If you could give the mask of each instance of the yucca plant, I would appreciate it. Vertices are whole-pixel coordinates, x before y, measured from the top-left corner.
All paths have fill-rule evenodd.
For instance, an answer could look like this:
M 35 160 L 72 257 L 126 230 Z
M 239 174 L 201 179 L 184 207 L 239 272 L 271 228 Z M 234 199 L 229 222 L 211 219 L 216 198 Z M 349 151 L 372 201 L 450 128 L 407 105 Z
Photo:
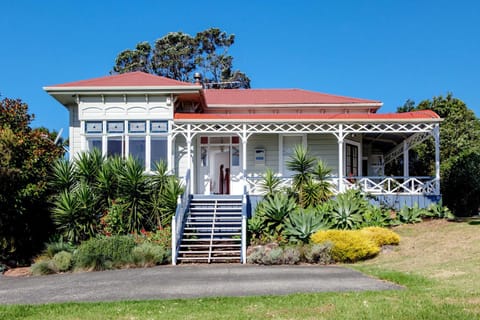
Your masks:
M 281 182 L 280 178 L 276 176 L 274 171 L 270 168 L 267 168 L 259 184 L 260 188 L 261 191 L 265 198 L 266 197 L 270 197 L 274 194 L 279 191 L 279 187 Z
M 184 188 L 181 184 L 179 180 L 174 176 L 169 176 L 169 177 L 162 191 L 159 195 L 160 202 L 158 207 L 159 209 L 158 224 L 164 227 L 170 225 L 172 218 L 175 214 L 177 205 L 177 200 L 179 196 L 183 194 Z
M 53 189 L 58 191 L 63 190 L 71 190 L 74 186 L 77 180 L 76 177 L 76 173 L 74 164 L 70 161 L 66 159 L 59 159 L 54 162 L 49 182 Z
M 149 221 L 147 216 L 150 211 L 148 207 L 149 187 L 148 177 L 144 174 L 144 170 L 142 164 L 134 158 L 129 157 L 124 162 L 123 168 L 118 171 L 118 186 L 119 192 L 117 201 L 125 205 L 125 209 L 127 214 L 126 220 L 127 224 L 126 228 L 128 232 L 140 231 L 144 226 L 145 220 Z
M 89 186 L 83 182 L 72 192 L 65 190 L 61 191 L 54 203 L 54 208 L 52 214 L 54 222 L 56 225 L 58 230 L 66 241 L 73 243 L 78 243 L 89 238 L 95 234 L 99 218 L 94 207 L 95 201 L 95 197 Z
M 293 154 L 290 158 L 286 163 L 288 169 L 295 172 L 293 175 L 293 187 L 298 191 L 299 199 L 300 204 L 303 206 L 303 196 L 304 186 L 311 180 L 313 171 L 313 167 L 315 163 L 315 158 L 310 155 L 307 148 L 302 145 L 296 145 L 293 151 Z
M 78 157 L 75 161 L 75 166 L 78 177 L 83 181 L 91 185 L 95 183 L 100 169 L 104 162 L 104 158 L 101 153 L 98 149 L 94 149 L 93 151 L 89 152 L 80 153 Z
M 95 190 L 98 195 L 99 206 L 101 211 L 106 211 L 111 206 L 113 201 L 118 197 L 118 183 L 119 167 L 121 170 L 122 166 L 119 164 L 124 161 L 118 157 L 112 157 L 106 159 L 103 164 L 99 169 L 98 174 L 95 185 Z
M 314 209 L 298 209 L 290 214 L 288 219 L 285 223 L 285 231 L 288 236 L 290 236 L 290 241 L 308 243 L 311 235 L 319 230 L 323 230 L 327 229 L 327 228 L 321 216 L 317 216 Z
M 318 185 L 317 190 L 317 198 L 319 202 L 324 202 L 331 198 L 333 194 L 332 187 L 331 183 L 328 180 L 330 174 L 331 174 L 332 170 L 325 161 L 319 160 L 313 172 L 314 177 L 317 185 Z

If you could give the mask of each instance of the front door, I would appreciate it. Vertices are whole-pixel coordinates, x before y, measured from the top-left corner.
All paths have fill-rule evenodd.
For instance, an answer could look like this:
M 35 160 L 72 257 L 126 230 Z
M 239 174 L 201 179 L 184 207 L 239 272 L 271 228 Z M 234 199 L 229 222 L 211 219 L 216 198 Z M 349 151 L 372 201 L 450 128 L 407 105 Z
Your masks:
M 199 139 L 197 147 L 198 152 L 197 163 L 197 193 L 206 194 L 240 194 L 242 193 L 240 174 L 241 174 L 240 167 L 239 138 L 234 136 L 232 137 L 228 136 L 218 137 L 204 136 Z

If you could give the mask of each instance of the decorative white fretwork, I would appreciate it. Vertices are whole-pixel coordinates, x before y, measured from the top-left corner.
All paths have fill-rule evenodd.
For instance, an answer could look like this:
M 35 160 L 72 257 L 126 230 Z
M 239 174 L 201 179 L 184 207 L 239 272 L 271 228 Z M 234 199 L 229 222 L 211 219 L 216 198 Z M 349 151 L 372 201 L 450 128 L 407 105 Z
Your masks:
M 404 140 L 404 144 L 405 143 L 407 148 L 410 149 L 419 144 L 423 142 L 427 139 L 432 136 L 431 132 L 421 132 L 413 135 Z M 384 158 L 385 158 L 385 164 L 387 164 L 392 161 L 401 156 L 404 152 L 404 148 L 405 148 L 403 144 L 399 144 L 387 153 Z
M 352 189 L 360 189 L 363 191 L 373 195 L 433 195 L 437 194 L 438 182 L 434 177 L 351 177 L 347 178 L 343 178 L 342 180 L 345 190 Z M 253 195 L 262 195 L 262 189 L 260 186 L 261 177 L 247 177 L 246 181 L 248 185 L 249 193 Z M 339 178 L 332 178 L 328 179 L 332 186 L 332 191 L 337 195 L 340 191 L 340 187 Z M 292 178 L 281 178 L 280 188 L 292 186 Z
M 398 123 L 385 122 L 365 123 L 327 123 L 323 122 L 313 123 L 290 123 L 286 122 L 280 123 L 275 122 L 261 123 L 248 123 L 244 126 L 242 123 L 218 122 L 182 122 L 178 120 L 174 122 L 172 130 L 173 135 L 182 134 L 186 134 L 188 123 L 191 127 L 191 133 L 194 135 L 198 134 L 213 133 L 239 134 L 245 130 L 247 134 L 260 133 L 297 133 L 301 134 L 316 133 L 328 133 L 335 134 L 338 138 L 338 134 L 342 131 L 342 139 L 346 134 L 357 133 L 383 133 L 387 132 L 392 133 L 415 133 L 419 132 L 426 133 L 433 131 L 435 123 L 426 122 Z

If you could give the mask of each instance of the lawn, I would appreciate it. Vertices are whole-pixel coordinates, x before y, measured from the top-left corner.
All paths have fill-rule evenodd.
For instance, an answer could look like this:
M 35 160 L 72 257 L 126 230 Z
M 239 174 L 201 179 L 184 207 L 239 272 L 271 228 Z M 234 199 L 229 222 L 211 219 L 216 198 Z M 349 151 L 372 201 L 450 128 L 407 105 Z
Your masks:
M 348 266 L 374 276 L 404 285 L 406 290 L 393 291 L 307 294 L 298 294 L 282 296 L 227 298 L 97 303 L 72 303 L 64 304 L 0 306 L 0 319 L 195 319 L 388 319 L 480 319 L 480 275 L 477 271 L 480 264 L 480 224 L 464 222 L 449 222 L 437 220 L 414 225 L 404 225 L 395 229 L 403 239 L 398 247 L 390 248 L 372 260 Z

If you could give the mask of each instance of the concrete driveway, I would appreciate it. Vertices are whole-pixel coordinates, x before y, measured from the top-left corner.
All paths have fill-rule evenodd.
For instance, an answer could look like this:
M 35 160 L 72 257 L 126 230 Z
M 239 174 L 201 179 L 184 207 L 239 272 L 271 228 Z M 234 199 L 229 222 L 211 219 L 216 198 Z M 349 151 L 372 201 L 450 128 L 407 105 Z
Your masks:
M 369 277 L 359 272 L 336 266 L 266 266 L 221 264 L 223 265 L 214 265 L 159 266 L 154 268 L 121 270 L 16 278 L 0 276 L 0 304 L 35 304 L 61 302 L 105 301 L 188 298 L 223 296 L 279 295 L 295 293 L 401 289 L 397 285 Z

